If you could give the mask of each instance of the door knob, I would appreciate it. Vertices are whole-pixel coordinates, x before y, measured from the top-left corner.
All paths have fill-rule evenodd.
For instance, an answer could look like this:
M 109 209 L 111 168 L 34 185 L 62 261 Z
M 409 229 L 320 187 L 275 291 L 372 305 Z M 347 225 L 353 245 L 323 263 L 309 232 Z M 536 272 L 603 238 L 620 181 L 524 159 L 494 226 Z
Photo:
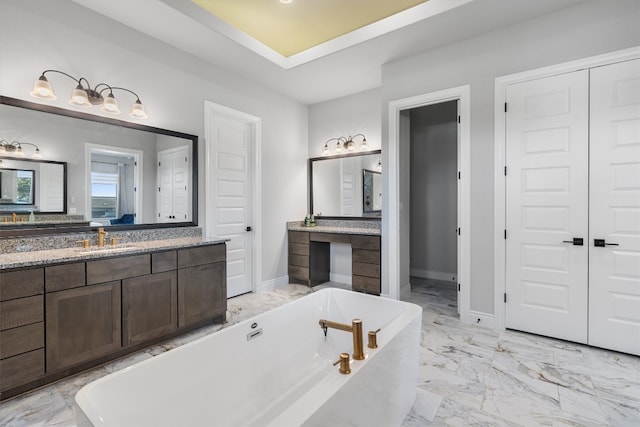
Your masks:
M 563 243 L 571 243 L 576 246 L 583 246 L 583 238 L 574 238 L 571 240 L 567 241 L 563 241 Z
M 597 247 L 615 246 L 619 246 L 619 244 L 615 243 L 606 243 L 605 239 L 594 239 L 594 246 Z
M 251 226 L 247 226 L 246 229 L 247 233 L 248 232 L 252 231 L 252 227 Z

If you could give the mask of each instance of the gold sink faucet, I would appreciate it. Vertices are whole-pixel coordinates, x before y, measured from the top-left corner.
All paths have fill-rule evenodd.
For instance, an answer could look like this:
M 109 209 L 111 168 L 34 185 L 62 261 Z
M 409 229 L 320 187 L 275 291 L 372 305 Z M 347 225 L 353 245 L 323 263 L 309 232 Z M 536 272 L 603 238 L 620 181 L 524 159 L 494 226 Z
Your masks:
M 109 233 L 104 231 L 104 228 L 98 228 L 98 247 L 102 248 L 103 246 L 104 248 L 104 237 Z
M 352 333 L 353 341 L 353 359 L 358 360 L 363 360 L 364 358 L 362 324 L 361 319 L 353 319 L 351 325 L 331 321 L 323 319 L 319 319 L 319 325 L 323 330 L 326 338 L 328 328 L 331 328 Z
M 15 212 L 11 214 L 13 224 L 14 223 L 17 221 L 17 215 Z

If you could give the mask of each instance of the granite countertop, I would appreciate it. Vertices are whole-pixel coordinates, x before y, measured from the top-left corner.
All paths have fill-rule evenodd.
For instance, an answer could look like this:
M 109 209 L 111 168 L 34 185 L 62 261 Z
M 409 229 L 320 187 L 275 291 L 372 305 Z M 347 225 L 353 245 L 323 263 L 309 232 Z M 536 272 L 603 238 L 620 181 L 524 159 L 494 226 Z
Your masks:
M 336 226 L 320 225 L 309 227 L 310 226 L 305 226 L 301 223 L 288 223 L 288 230 L 294 231 L 315 232 L 325 233 L 344 234 L 372 235 L 379 236 L 381 232 L 380 228 L 362 227 Z
M 115 256 L 130 255 L 152 252 L 160 249 L 165 250 L 208 245 L 223 243 L 230 240 L 221 238 L 199 236 L 170 239 L 142 241 L 123 244 L 114 249 L 107 245 L 99 249 L 95 247 L 84 249 L 79 247 L 37 251 L 15 252 L 0 254 L 0 270 L 23 267 L 29 267 L 49 264 L 97 259 Z

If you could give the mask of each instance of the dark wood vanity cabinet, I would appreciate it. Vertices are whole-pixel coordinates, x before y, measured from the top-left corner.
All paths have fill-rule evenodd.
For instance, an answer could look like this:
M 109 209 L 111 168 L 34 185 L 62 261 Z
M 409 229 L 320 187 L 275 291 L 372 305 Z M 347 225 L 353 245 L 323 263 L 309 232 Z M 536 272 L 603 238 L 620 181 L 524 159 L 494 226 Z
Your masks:
M 40 268 L 6 272 L 0 272 L 0 392 L 40 379 L 45 375 L 45 362 L 44 349 L 45 345 L 44 332 L 44 270 Z
M 381 291 L 381 238 L 377 235 L 366 235 L 312 231 L 302 231 L 288 230 L 288 270 L 290 283 L 302 284 L 308 286 L 314 286 L 330 281 L 330 243 L 341 243 L 350 244 L 352 248 L 352 290 L 362 292 L 379 295 Z
M 226 295 L 226 244 L 214 244 L 140 254 L 114 256 L 98 259 L 33 268 L 0 271 L 0 400 L 122 355 L 207 323 L 225 320 L 227 304 Z
M 46 294 L 46 352 L 47 374 L 101 357 L 121 349 L 121 290 L 119 280 L 109 283 L 92 286 L 84 286 L 79 288 Z

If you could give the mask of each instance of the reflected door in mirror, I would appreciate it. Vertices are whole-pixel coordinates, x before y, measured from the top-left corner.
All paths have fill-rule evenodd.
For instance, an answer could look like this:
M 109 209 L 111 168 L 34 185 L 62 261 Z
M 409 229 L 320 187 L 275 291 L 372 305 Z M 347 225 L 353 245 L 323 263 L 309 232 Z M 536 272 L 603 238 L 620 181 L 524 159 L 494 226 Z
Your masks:
M 158 222 L 191 221 L 191 216 L 189 194 L 191 194 L 191 186 L 189 178 L 191 169 L 189 147 L 185 146 L 177 148 L 158 152 L 158 187 L 159 191 L 158 196 Z

